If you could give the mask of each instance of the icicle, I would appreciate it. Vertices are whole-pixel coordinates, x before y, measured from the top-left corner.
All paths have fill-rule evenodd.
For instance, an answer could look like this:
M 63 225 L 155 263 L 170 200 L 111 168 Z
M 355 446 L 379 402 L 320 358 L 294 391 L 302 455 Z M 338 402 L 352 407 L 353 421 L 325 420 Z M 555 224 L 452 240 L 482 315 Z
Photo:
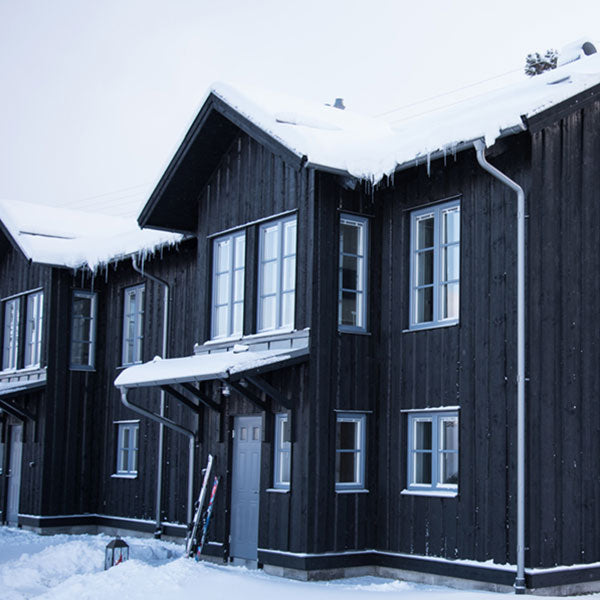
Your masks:
M 431 175 L 431 155 L 429 151 L 427 154 L 427 174 L 429 178 Z

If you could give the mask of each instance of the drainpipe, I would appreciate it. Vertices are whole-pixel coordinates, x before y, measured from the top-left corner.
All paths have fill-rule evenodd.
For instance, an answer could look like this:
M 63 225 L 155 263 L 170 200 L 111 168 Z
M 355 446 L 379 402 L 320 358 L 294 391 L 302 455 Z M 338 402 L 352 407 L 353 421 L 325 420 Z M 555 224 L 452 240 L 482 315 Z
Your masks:
M 194 465 L 195 436 L 194 432 L 179 425 L 163 416 L 158 415 L 128 400 L 127 395 L 127 388 L 121 385 L 120 389 L 121 401 L 124 406 L 133 411 L 174 430 L 188 437 L 189 443 L 188 485 L 187 516 L 188 525 L 192 521 L 193 507 L 193 487 Z
M 157 467 L 156 502 L 156 522 L 154 536 L 156 538 L 160 538 L 162 533 L 161 512 L 162 502 L 162 491 L 164 452 L 164 426 L 162 422 L 159 422 L 158 450 Z M 167 358 L 169 317 L 170 293 L 170 286 L 166 281 L 150 274 L 144 272 L 138 267 L 135 256 L 132 260 L 133 269 L 141 275 L 162 286 L 164 291 L 162 351 L 162 358 Z M 160 416 L 165 417 L 165 408 L 166 402 L 164 389 L 160 391 Z
M 485 154 L 485 145 L 483 140 L 475 140 L 474 145 L 480 166 L 494 177 L 517 193 L 517 218 L 518 222 L 517 239 L 517 573 L 514 585 L 515 593 L 524 594 L 526 590 L 524 571 L 525 555 L 525 250 L 525 197 L 523 189 L 503 173 L 486 161 Z

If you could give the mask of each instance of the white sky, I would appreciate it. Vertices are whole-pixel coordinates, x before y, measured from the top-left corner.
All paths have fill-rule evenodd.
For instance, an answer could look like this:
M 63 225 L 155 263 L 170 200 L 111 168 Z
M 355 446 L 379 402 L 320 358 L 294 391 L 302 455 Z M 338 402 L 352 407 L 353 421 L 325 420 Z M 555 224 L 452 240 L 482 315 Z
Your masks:
M 589 0 L 531 2 L 527 0 L 429 0 L 425 2 L 381 0 L 220 0 L 0 0 L 0 198 L 124 212 L 144 201 L 172 155 L 213 81 L 245 82 L 321 102 L 331 102 L 339 95 L 350 109 L 374 115 L 509 72 L 519 78 L 527 53 L 559 47 L 584 36 L 595 42 L 600 38 L 600 2 Z M 488 87 L 507 83 L 505 77 L 488 82 Z M 482 88 L 470 87 L 461 94 L 476 95 Z M 427 103 L 410 110 L 427 109 Z

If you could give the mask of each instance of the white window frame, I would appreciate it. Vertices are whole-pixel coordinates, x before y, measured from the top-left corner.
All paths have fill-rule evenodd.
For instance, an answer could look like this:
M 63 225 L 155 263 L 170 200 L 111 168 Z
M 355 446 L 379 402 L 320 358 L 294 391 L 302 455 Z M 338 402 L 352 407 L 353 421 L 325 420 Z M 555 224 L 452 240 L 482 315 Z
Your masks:
M 3 332 L 2 371 L 17 371 L 19 355 L 20 317 L 20 296 L 12 299 L 6 300 L 3 304 Z
M 244 307 L 245 265 L 246 241 L 246 231 L 239 231 L 213 239 L 212 300 L 211 327 L 212 339 L 219 339 L 243 335 Z M 219 271 L 220 244 L 229 243 L 230 253 L 228 264 L 225 269 Z M 219 278 L 228 276 L 227 295 L 227 300 L 219 303 Z M 217 331 L 218 324 L 217 317 L 218 310 L 226 310 L 227 329 L 223 334 Z M 241 298 L 235 298 L 236 280 L 241 277 Z M 238 244 L 242 244 L 242 257 L 241 266 L 236 260 Z M 241 312 L 239 323 L 236 324 L 236 309 Z
M 43 291 L 38 291 L 27 295 L 26 314 L 24 368 L 35 368 L 40 366 L 41 360 L 44 302 L 44 295 Z
M 117 444 L 115 477 L 134 478 L 138 476 L 139 462 L 139 421 L 118 421 L 114 423 L 117 425 Z
M 285 441 L 284 434 L 284 430 L 286 423 L 290 428 L 291 422 L 288 413 L 277 413 L 275 417 L 274 461 L 274 474 L 273 487 L 276 489 L 289 490 L 291 483 L 291 455 L 292 451 L 291 438 L 291 431 L 289 431 L 290 440 Z M 285 480 L 283 476 L 286 464 L 289 475 L 289 479 Z
M 365 490 L 365 470 L 366 448 L 366 413 L 336 412 L 335 435 L 335 442 L 336 446 L 335 451 L 335 488 L 337 492 L 344 491 Z M 338 423 L 354 423 L 356 426 L 356 447 L 353 449 L 342 449 L 338 447 Z M 351 482 L 343 482 L 339 481 L 338 456 L 342 454 L 350 454 L 354 454 L 355 459 L 354 468 L 355 479 Z
M 259 232 L 258 287 L 257 294 L 258 298 L 257 305 L 257 332 L 274 331 L 281 329 L 293 329 L 295 321 L 296 264 L 297 242 L 297 218 L 295 214 L 285 218 L 266 222 L 260 225 Z M 277 232 L 277 241 L 276 256 L 265 260 L 265 246 L 264 242 L 266 231 L 275 228 Z M 274 322 L 273 326 L 266 325 L 263 320 L 263 305 L 269 298 L 274 298 Z M 272 292 L 263 293 L 266 279 L 266 269 L 268 264 L 274 264 L 275 279 Z M 285 287 L 284 278 L 284 269 L 286 262 L 293 262 L 293 287 Z M 293 252 L 286 252 L 288 235 L 291 230 L 287 225 L 293 223 L 294 238 Z M 291 320 L 285 320 L 283 305 L 286 297 L 291 297 Z
M 339 252 L 338 304 L 338 327 L 340 331 L 351 332 L 365 332 L 367 327 L 368 252 L 369 236 L 369 222 L 367 218 L 341 212 L 340 217 Z M 360 239 L 362 243 L 356 254 L 345 250 L 343 244 L 343 230 L 342 225 L 349 225 L 359 228 L 361 232 Z M 357 262 L 357 283 L 355 289 L 343 287 L 343 265 L 344 257 L 355 258 Z M 344 292 L 356 294 L 356 321 L 354 325 L 342 323 L 343 309 L 343 296 Z
M 444 462 L 442 458 L 444 454 L 455 454 L 459 462 L 460 460 L 460 422 L 457 410 L 441 410 L 437 411 L 411 412 L 408 415 L 407 456 L 407 491 L 427 493 L 428 492 L 434 493 L 439 492 L 457 494 L 458 490 L 458 483 L 443 483 L 444 477 L 442 473 Z M 416 482 L 416 466 L 417 454 L 431 454 L 431 483 Z M 442 447 L 442 428 L 445 421 L 454 421 L 458 429 L 458 446 L 455 450 Z M 431 431 L 432 435 L 431 450 L 416 448 L 416 425 L 421 422 L 431 423 Z M 460 478 L 460 462 L 458 463 L 458 475 Z
M 143 349 L 144 323 L 145 285 L 141 284 L 124 289 L 123 314 L 122 362 L 124 366 L 142 362 Z M 128 298 L 135 297 L 134 311 L 128 314 Z M 129 336 L 129 324 L 133 324 L 134 333 L 132 337 Z M 131 347 L 131 355 L 128 354 Z
M 70 356 L 70 368 L 73 370 L 94 370 L 95 366 L 96 328 L 97 314 L 97 293 L 83 290 L 74 290 L 72 297 L 71 341 Z M 89 308 L 89 314 L 80 316 L 75 314 L 74 307 L 75 301 L 79 298 L 90 299 Z M 87 362 L 74 362 L 74 349 L 75 345 L 88 346 L 88 358 Z M 82 321 L 87 323 L 88 340 L 83 340 L 75 339 L 76 321 Z
M 451 201 L 413 211 L 411 215 L 411 251 L 410 274 L 410 329 L 419 329 L 453 325 L 459 323 L 460 305 L 460 199 Z M 431 284 L 418 285 L 418 256 L 425 252 L 433 252 L 433 280 Z M 432 319 L 428 321 L 419 321 L 417 317 L 419 289 L 432 288 L 433 304 Z M 445 280 L 443 276 L 443 261 L 444 253 L 453 246 L 458 247 L 458 278 Z M 444 215 L 455 211 L 459 214 L 459 232 L 457 241 L 443 242 L 443 231 Z M 458 288 L 457 311 L 457 316 L 443 317 L 443 292 L 444 288 L 455 284 Z M 433 245 L 423 249 L 418 249 L 417 228 L 420 221 L 429 218 L 433 218 Z

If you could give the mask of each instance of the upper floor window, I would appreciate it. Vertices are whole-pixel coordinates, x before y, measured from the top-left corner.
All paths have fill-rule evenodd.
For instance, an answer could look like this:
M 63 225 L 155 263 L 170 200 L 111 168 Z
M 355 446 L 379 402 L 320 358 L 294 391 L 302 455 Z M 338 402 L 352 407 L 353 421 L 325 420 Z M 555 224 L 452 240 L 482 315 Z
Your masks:
M 91 292 L 76 290 L 73 293 L 72 306 L 71 347 L 71 352 L 70 365 L 72 369 L 93 369 L 95 364 L 96 311 L 96 302 L 97 296 L 95 292 Z
M 414 211 L 411 218 L 411 306 L 410 327 L 414 328 L 436 326 L 457 323 L 459 318 L 460 231 L 460 205 L 458 200 Z
M 275 221 L 271 221 L 260 226 L 259 239 L 259 265 L 258 300 L 258 331 L 264 331 L 280 329 L 294 326 L 296 271 L 296 215 Z
M 454 492 L 458 491 L 459 441 L 459 424 L 457 411 L 429 411 L 410 413 L 408 419 L 408 490 L 415 491 L 423 491 Z
M 2 362 L 2 370 L 17 370 L 19 347 L 20 298 L 15 298 L 4 302 L 4 324 Z
M 337 491 L 348 489 L 362 489 L 365 485 L 365 463 L 366 415 L 353 413 L 336 413 L 336 460 L 335 469 L 336 481 L 335 485 Z
M 245 232 L 238 232 L 215 239 L 213 243 L 212 334 L 212 339 L 241 335 L 243 330 L 244 284 L 245 258 Z
M 43 291 L 39 291 L 28 295 L 27 300 L 25 346 L 24 367 L 36 367 L 40 365 L 41 355 L 43 316 Z
M 368 224 L 367 218 L 343 214 L 340 217 L 340 228 L 338 314 L 338 322 L 340 330 L 355 331 L 366 331 L 366 300 Z
M 142 351 L 144 316 L 144 303 L 145 289 L 144 285 L 139 285 L 134 287 L 126 288 L 124 296 L 123 340 L 122 357 L 122 364 L 127 365 L 142 362 Z
M 281 489 L 289 489 L 291 478 L 291 446 L 290 423 L 289 417 L 287 413 L 281 413 L 276 415 L 275 420 L 275 445 L 274 468 L 274 488 Z

